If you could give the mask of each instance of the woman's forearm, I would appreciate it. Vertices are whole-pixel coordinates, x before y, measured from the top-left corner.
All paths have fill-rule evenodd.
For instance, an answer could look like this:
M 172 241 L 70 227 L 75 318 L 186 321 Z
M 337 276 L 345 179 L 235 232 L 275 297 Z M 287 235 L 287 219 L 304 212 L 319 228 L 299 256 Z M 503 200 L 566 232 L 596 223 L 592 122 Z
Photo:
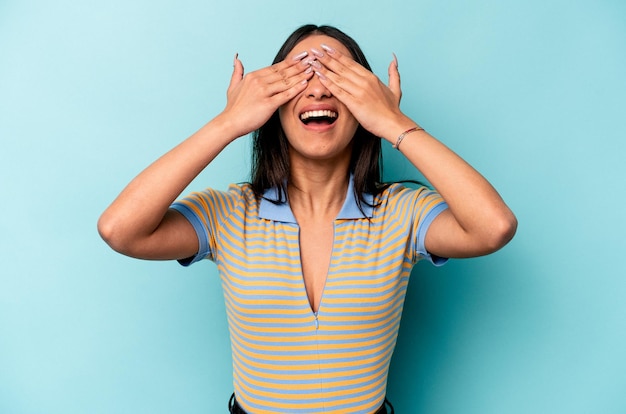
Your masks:
M 218 116 L 171 150 L 155 161 L 132 180 L 107 209 L 102 214 L 98 222 L 98 230 L 105 241 L 117 251 L 126 252 L 156 231 L 163 220 L 171 204 L 201 171 L 232 141 L 237 138 L 237 134 L 231 127 L 226 117 Z
M 508 242 L 515 232 L 517 224 L 516 218 L 495 189 L 481 174 L 459 156 L 424 130 L 417 130 L 405 136 L 398 148 L 444 198 L 454 219 L 460 228 L 460 234 L 468 239 L 467 248 L 461 247 L 459 255 L 485 254 L 498 249 Z

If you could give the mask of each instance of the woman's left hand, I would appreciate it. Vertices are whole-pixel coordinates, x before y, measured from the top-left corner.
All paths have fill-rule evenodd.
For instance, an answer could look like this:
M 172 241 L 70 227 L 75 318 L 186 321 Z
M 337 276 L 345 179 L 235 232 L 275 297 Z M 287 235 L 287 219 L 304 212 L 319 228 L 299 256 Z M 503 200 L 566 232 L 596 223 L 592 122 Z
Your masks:
M 314 68 L 322 84 L 349 109 L 352 114 L 363 127 L 375 135 L 391 141 L 403 130 L 415 126 L 415 122 L 402 113 L 399 107 L 402 94 L 400 82 L 400 77 L 396 58 L 391 62 L 388 69 L 389 79 L 388 85 L 383 84 L 378 77 L 348 56 L 326 45 L 322 45 L 323 52 L 313 50 L 313 55 L 323 66 Z

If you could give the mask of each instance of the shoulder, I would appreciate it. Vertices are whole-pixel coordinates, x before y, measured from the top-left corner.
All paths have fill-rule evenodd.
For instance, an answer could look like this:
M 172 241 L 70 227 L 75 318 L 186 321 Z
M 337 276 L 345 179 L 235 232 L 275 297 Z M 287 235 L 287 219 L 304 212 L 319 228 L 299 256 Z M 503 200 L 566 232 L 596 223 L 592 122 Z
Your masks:
M 194 191 L 173 203 L 172 207 L 175 209 L 186 208 L 196 212 L 196 214 L 207 211 L 224 212 L 243 207 L 245 205 L 256 205 L 256 197 L 250 185 L 245 184 L 231 184 L 226 191 L 210 188 L 206 188 L 200 191 Z
M 256 198 L 252 189 L 248 183 L 230 184 L 226 191 L 212 188 L 206 188 L 200 191 L 193 192 L 188 196 L 184 199 L 191 198 L 211 199 L 220 200 L 228 200 L 232 201 L 243 200 L 255 200 Z
M 380 215 L 391 216 L 398 220 L 404 220 L 413 217 L 419 220 L 433 211 L 437 211 L 445 209 L 447 205 L 439 193 L 423 185 L 409 187 L 402 183 L 393 183 L 374 198 L 374 210 Z
M 435 191 L 423 185 L 418 185 L 415 187 L 409 187 L 402 183 L 392 183 L 375 197 L 375 201 L 377 204 L 382 203 L 392 203 L 410 199 L 417 200 L 423 198 L 441 198 L 441 196 Z

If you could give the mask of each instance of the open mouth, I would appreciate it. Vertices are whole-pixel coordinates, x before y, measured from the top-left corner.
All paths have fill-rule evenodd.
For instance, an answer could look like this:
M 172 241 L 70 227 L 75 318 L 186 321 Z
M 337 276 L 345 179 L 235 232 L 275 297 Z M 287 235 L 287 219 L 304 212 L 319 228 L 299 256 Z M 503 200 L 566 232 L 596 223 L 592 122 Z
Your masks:
M 337 112 L 329 110 L 315 110 L 311 111 L 307 111 L 300 114 L 300 118 L 302 122 L 306 125 L 314 124 L 323 125 L 328 125 L 332 124 L 337 120 L 338 116 Z

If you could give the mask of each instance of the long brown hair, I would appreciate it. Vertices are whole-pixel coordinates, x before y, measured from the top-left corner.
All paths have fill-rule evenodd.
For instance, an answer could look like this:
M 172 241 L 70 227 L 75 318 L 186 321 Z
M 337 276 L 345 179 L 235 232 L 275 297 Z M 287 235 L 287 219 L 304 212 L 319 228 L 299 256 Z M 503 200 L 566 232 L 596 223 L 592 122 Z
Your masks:
M 278 200 L 269 200 L 278 203 L 287 202 L 287 180 L 290 174 L 289 153 L 289 145 L 281 125 L 277 110 L 270 119 L 260 128 L 253 133 L 253 140 L 251 186 L 257 197 L 261 197 L 268 188 L 274 187 L 278 188 Z M 367 193 L 376 195 L 388 186 L 382 184 L 382 158 L 381 139 L 366 130 L 359 125 L 353 139 L 352 153 L 349 170 L 354 177 L 354 189 L 359 208 L 364 201 L 362 196 Z M 371 72 L 371 68 L 358 44 L 349 36 L 337 28 L 329 26 L 303 25 L 290 35 L 282 46 L 274 59 L 273 64 L 284 60 L 293 48 L 303 39 L 312 35 L 324 35 L 334 38 L 344 45 L 350 52 L 354 60 Z

